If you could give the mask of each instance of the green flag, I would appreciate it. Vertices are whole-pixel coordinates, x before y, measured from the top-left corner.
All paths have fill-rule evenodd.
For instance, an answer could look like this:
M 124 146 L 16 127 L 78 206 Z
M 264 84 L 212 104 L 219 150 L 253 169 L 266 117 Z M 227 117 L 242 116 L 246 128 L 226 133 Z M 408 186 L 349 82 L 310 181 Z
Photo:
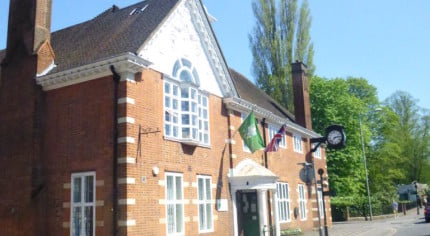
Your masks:
M 253 110 L 243 122 L 239 128 L 239 132 L 243 140 L 246 145 L 250 150 L 253 153 L 257 150 L 264 148 L 264 144 L 257 125 L 255 117 L 253 112 Z

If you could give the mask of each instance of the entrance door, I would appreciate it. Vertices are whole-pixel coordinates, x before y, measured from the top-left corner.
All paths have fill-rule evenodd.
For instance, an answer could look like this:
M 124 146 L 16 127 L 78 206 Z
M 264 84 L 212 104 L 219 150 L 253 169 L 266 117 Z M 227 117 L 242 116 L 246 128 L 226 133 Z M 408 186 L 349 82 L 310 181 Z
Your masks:
M 257 191 L 248 192 L 250 191 L 238 191 L 237 194 L 238 209 L 237 210 L 239 217 L 239 235 L 244 236 L 259 236 L 260 234 L 259 223 L 259 219 L 257 199 Z

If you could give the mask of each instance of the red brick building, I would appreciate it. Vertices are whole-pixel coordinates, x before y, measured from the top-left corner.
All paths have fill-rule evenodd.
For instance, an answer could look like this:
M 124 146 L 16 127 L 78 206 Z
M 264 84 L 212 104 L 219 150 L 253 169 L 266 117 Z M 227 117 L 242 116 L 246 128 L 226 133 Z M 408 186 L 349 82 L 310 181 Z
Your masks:
M 210 19 L 200 0 L 147 0 L 125 8 L 112 7 L 89 21 L 50 33 L 51 0 L 11 0 L 7 49 L 0 52 L 1 66 L 0 91 L 0 235 L 269 235 L 270 231 L 279 236 L 282 229 L 300 228 L 307 231 L 319 228 L 319 203 L 314 183 L 299 178 L 300 174 L 311 170 L 304 163 L 314 163 L 315 167 L 326 169 L 325 154 L 323 148 L 311 155 L 309 139 L 320 136 L 312 131 L 308 89 L 304 65 L 295 62 L 293 69 L 296 114 L 290 113 L 241 75 L 228 67 L 212 30 Z M 281 142 L 279 152 L 249 151 L 237 131 L 243 120 L 252 110 L 255 114 L 264 140 L 267 144 L 282 125 L 286 125 L 287 134 Z M 330 205 L 327 199 L 326 207 L 330 216 Z

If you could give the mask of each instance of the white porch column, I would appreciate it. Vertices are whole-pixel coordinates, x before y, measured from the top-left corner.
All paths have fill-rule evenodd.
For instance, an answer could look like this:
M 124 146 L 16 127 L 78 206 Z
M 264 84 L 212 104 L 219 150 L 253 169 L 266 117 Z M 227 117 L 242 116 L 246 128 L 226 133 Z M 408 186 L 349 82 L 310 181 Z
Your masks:
M 237 194 L 235 189 L 233 189 L 232 194 L 232 202 L 233 216 L 234 232 L 234 236 L 238 236 L 238 222 L 237 209 L 236 194 Z
M 272 197 L 272 204 L 274 217 L 275 229 L 275 234 L 276 236 L 280 236 L 280 230 L 281 232 L 280 226 L 279 215 L 279 211 L 277 201 L 277 191 L 278 190 L 274 189 L 272 191 L 271 189 Z
M 269 226 L 267 220 L 266 212 L 267 212 L 266 198 L 266 194 L 267 190 L 265 189 L 258 189 L 257 192 L 258 208 L 259 214 L 260 234 L 262 236 L 268 236 Z

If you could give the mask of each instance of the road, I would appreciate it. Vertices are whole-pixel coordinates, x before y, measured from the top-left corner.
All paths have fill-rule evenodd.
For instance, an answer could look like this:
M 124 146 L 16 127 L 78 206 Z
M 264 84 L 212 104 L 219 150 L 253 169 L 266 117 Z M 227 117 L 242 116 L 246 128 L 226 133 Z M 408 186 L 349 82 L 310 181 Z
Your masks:
M 420 215 L 417 215 L 416 211 L 411 210 L 405 215 L 401 215 L 397 218 L 392 217 L 381 219 L 376 219 L 372 221 L 361 221 L 339 222 L 335 222 L 329 230 L 329 235 L 332 236 L 426 236 L 430 235 L 430 223 L 426 223 L 422 211 Z M 305 236 L 314 236 L 319 235 L 318 232 L 304 233 Z

